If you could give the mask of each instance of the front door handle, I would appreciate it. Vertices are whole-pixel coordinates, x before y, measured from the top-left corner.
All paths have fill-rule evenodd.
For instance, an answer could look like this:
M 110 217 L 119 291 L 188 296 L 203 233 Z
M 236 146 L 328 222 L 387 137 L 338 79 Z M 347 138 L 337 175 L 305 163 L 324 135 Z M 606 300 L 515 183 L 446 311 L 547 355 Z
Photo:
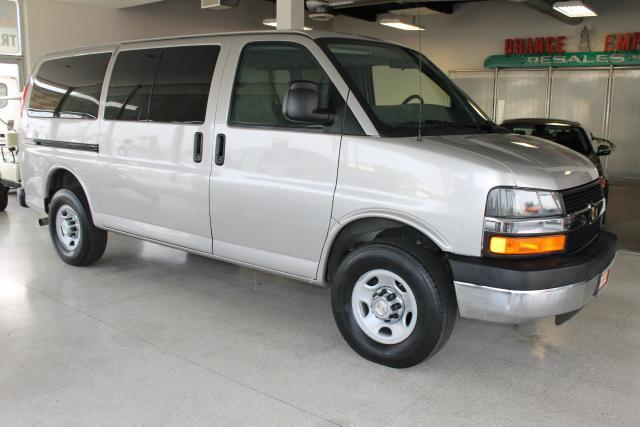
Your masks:
M 196 132 L 194 137 L 193 156 L 193 160 L 195 163 L 199 163 L 202 161 L 203 153 L 203 136 L 202 132 Z
M 221 167 L 224 163 L 225 157 L 225 146 L 226 138 L 224 134 L 218 134 L 216 139 L 215 158 L 215 164 Z

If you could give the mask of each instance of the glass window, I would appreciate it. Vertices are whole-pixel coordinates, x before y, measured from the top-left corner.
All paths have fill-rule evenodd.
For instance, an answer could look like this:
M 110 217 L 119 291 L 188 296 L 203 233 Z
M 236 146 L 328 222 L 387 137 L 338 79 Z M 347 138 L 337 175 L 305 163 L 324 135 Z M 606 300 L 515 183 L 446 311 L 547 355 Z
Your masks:
M 419 103 L 421 99 L 424 104 L 430 104 L 449 108 L 451 105 L 451 99 L 448 94 L 432 80 L 424 74 L 419 72 L 417 68 L 394 68 L 388 65 L 376 65 L 371 68 L 373 83 L 373 90 L 376 106 L 390 106 L 411 103 Z
M 52 60 L 43 63 L 33 81 L 28 111 L 29 116 L 34 117 L 88 119 L 96 119 L 98 114 L 100 97 L 106 71 L 111 56 L 110 52 L 101 54 L 84 55 Z
M 194 123 L 201 123 L 205 121 L 206 110 L 214 68 L 220 48 L 216 46 L 189 46 L 161 49 L 148 49 L 122 52 L 117 57 L 108 92 L 104 119 L 119 120 Z
M 284 115 L 282 106 L 284 97 L 291 81 L 304 80 L 315 82 L 319 87 L 319 109 L 335 107 L 340 97 L 328 78 L 308 51 L 303 47 L 289 43 L 256 43 L 245 47 L 241 57 L 234 88 L 230 119 L 230 123 L 234 124 L 274 126 L 311 127 L 322 127 L 322 125 L 290 122 Z
M 533 136 L 549 140 L 557 143 L 585 155 L 589 155 L 592 151 L 590 143 L 582 129 L 565 125 L 548 125 L 542 124 L 538 125 L 516 124 L 508 124 L 507 122 L 506 126 L 517 134 Z
M 358 96 L 382 135 L 389 136 L 407 136 L 417 134 L 419 125 L 423 133 L 438 134 L 469 132 L 469 127 L 478 130 L 480 121 L 485 119 L 466 98 L 439 70 L 424 57 L 421 62 L 417 53 L 401 46 L 384 43 L 334 39 L 327 39 L 320 42 L 347 79 Z
M 136 121 L 148 119 L 148 110 L 151 92 L 158 64 L 162 53 L 162 49 L 147 49 L 143 50 L 127 51 L 118 54 L 109 84 L 104 117 L 109 120 L 125 120 Z
M 162 122 L 204 122 L 213 73 L 220 47 L 216 46 L 194 46 L 190 47 L 170 48 L 164 50 L 153 88 L 151 100 L 150 120 Z

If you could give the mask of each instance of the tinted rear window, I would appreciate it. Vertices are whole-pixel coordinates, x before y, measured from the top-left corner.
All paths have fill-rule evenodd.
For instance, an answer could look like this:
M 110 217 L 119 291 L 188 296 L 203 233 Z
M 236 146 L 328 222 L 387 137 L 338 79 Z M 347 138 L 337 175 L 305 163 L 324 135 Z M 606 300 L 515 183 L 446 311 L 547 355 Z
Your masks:
M 85 119 L 93 119 L 97 118 L 102 87 L 111 53 L 103 53 L 101 54 L 83 55 L 46 61 L 41 66 L 33 81 L 28 111 L 28 115 L 32 117 Z
M 151 93 L 157 69 L 162 53 L 162 49 L 144 49 L 146 50 L 126 51 L 118 54 L 112 73 L 107 96 L 105 111 L 105 119 L 114 120 L 128 120 L 135 121 L 148 119 L 148 110 Z
M 207 103 L 214 69 L 220 48 L 216 46 L 190 46 L 170 48 L 132 51 L 123 52 L 118 55 L 110 83 L 105 113 L 105 118 L 111 120 L 125 120 L 190 123 L 201 123 L 205 121 Z
M 585 134 L 580 128 L 562 125 L 546 125 L 506 124 L 507 127 L 517 134 L 534 136 L 552 141 L 571 149 L 582 154 L 590 155 L 592 151 L 591 146 Z

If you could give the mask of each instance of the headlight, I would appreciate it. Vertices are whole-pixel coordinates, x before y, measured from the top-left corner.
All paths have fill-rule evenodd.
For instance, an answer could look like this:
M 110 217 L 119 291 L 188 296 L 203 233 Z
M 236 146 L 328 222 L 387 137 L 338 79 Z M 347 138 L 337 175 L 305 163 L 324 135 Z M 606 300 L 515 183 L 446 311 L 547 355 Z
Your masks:
M 564 251 L 566 243 L 567 220 L 562 197 L 558 192 L 542 190 L 527 190 L 512 188 L 494 188 L 488 195 L 484 226 L 484 247 L 487 254 L 500 255 L 527 255 L 544 254 Z
M 551 191 L 531 190 L 526 190 L 511 188 L 495 188 L 489 192 L 486 210 L 486 217 L 505 218 L 541 218 L 564 215 L 564 207 L 560 193 Z

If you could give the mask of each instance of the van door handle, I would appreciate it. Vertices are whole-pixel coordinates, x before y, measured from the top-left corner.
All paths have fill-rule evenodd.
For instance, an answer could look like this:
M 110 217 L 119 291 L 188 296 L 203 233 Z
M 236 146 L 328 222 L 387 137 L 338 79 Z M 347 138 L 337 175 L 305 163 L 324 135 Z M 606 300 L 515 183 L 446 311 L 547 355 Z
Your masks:
M 193 156 L 193 160 L 195 163 L 199 163 L 202 161 L 203 153 L 203 136 L 202 132 L 196 132 L 194 137 Z
M 219 166 L 223 166 L 225 159 L 225 146 L 226 138 L 224 134 L 218 134 L 216 139 L 215 158 L 215 164 Z

